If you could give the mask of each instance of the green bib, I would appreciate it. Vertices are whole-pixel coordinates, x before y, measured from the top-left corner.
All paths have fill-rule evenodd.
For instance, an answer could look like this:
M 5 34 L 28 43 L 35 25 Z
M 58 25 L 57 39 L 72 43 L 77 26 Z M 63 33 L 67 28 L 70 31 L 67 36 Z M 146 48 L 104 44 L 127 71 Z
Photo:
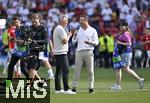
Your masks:
M 22 45 L 23 46 L 19 45 L 17 47 L 19 52 L 20 51 L 26 51 L 27 50 L 26 46 Z
M 121 57 L 119 56 L 115 57 L 113 57 L 113 62 L 120 62 L 121 61 Z
M 4 45 L 8 45 L 8 35 L 7 28 L 2 34 L 2 41 Z

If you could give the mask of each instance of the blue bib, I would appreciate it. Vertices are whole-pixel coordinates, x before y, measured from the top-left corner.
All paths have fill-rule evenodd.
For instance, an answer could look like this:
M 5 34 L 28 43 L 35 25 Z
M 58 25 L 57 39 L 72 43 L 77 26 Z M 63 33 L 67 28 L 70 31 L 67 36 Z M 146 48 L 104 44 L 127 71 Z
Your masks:
M 115 69 L 119 69 L 123 68 L 123 63 L 121 59 L 121 56 L 119 54 L 118 49 L 116 41 L 114 45 L 114 50 L 112 59 L 113 63 L 113 68 Z
M 16 57 L 21 57 L 22 58 L 27 56 L 28 55 L 26 51 L 20 51 L 14 50 L 13 55 L 18 56 Z

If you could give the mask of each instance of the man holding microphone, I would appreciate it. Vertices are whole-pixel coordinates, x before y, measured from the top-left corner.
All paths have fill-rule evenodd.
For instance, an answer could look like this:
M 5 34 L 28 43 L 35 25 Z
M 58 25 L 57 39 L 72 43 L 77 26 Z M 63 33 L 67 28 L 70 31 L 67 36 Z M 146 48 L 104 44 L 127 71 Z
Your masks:
M 94 53 L 93 55 L 94 46 L 98 45 L 98 35 L 96 29 L 95 29 L 89 25 L 88 21 L 88 17 L 83 15 L 84 16 L 80 16 L 79 22 L 80 20 L 80 26 L 81 26 L 78 31 L 77 34 L 74 35 L 72 39 L 72 42 L 75 43 L 77 42 L 77 48 L 75 60 L 75 66 L 73 78 L 73 86 L 72 91 L 75 92 L 76 92 L 76 88 L 77 88 L 80 75 L 81 70 L 83 63 L 85 63 L 87 68 L 88 73 L 89 85 L 89 93 L 94 93 Z

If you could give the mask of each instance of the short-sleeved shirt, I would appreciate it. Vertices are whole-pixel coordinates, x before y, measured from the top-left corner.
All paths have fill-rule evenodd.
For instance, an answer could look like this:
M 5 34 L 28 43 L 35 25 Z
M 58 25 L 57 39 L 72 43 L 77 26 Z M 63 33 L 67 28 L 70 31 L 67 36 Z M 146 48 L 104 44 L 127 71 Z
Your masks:
M 123 52 L 132 52 L 132 47 L 130 46 L 132 45 L 131 41 L 132 43 L 130 33 L 127 31 L 117 37 L 117 41 L 118 40 L 122 42 L 129 43 L 130 45 L 127 45 L 125 51 Z
M 17 28 L 14 27 L 12 27 L 8 29 L 9 36 L 11 37 L 15 37 L 15 29 Z M 14 48 L 15 44 L 14 42 L 10 41 L 9 44 L 9 48 L 12 49 Z
M 16 46 L 13 52 L 13 55 L 20 57 L 26 57 L 27 55 L 27 46 L 22 43 L 16 43 Z M 20 28 L 16 28 L 15 33 L 17 39 L 24 40 L 25 36 L 21 31 Z
M 17 28 L 15 32 L 16 38 L 19 39 L 24 40 L 25 36 L 24 35 L 21 31 L 19 27 L 19 29 Z M 27 46 L 22 43 L 16 43 L 17 45 L 17 51 L 21 51 L 25 52 L 27 48 L 25 47 Z
M 144 42 L 146 42 L 150 41 L 150 35 L 144 35 L 142 38 L 143 43 Z M 150 50 L 150 43 L 147 43 L 143 45 L 144 50 Z
M 55 29 L 54 30 L 53 35 L 54 49 L 54 55 L 67 54 L 68 50 L 68 43 L 65 44 L 61 41 L 65 38 L 67 38 L 67 33 L 64 28 L 60 25 L 57 25 Z

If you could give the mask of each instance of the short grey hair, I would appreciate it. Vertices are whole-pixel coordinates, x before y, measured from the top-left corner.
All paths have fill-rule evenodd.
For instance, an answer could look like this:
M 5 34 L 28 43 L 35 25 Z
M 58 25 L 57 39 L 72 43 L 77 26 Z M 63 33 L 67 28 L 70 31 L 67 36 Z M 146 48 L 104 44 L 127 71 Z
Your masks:
M 63 20 L 64 19 L 68 19 L 68 16 L 64 14 L 63 14 L 59 16 L 58 21 L 59 22 Z

